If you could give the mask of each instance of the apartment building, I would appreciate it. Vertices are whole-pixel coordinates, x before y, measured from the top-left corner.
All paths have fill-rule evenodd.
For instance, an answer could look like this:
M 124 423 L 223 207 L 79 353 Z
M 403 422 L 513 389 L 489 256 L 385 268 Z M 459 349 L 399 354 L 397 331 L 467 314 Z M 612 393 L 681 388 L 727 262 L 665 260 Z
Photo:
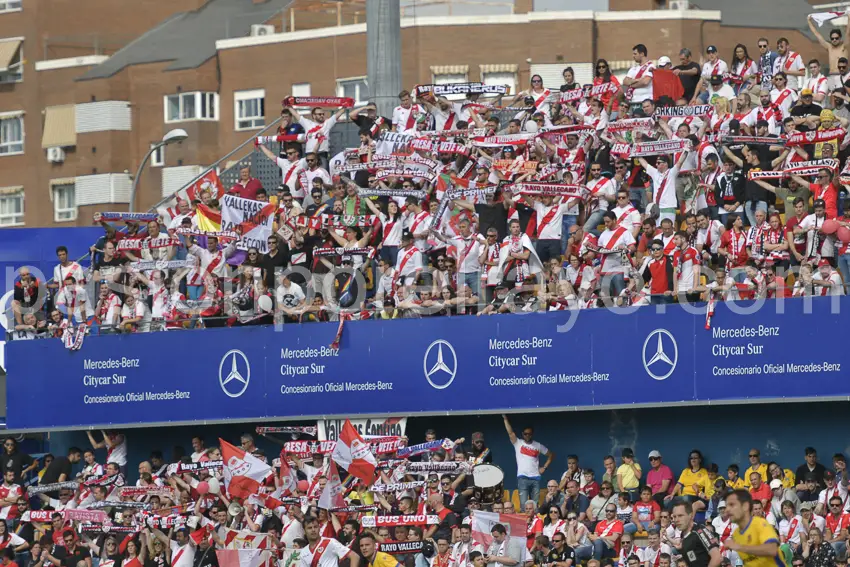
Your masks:
M 93 211 L 127 209 L 135 173 L 146 152 L 174 127 L 188 131 L 188 140 L 157 150 L 140 179 L 134 210 L 145 210 L 186 183 L 203 169 L 279 116 L 280 102 L 286 95 L 347 96 L 367 102 L 365 0 L 169 0 L 93 0 L 81 4 L 65 0 L 0 0 L 0 227 L 90 225 Z M 755 55 L 757 37 L 787 37 L 805 59 L 826 55 L 805 29 L 805 15 L 812 10 L 806 0 L 700 0 L 697 5 L 681 0 L 641 0 L 551 1 L 513 0 L 482 14 L 415 12 L 403 1 L 401 57 L 405 87 L 420 83 L 478 81 L 527 87 L 531 73 L 541 73 L 547 86 L 558 88 L 562 68 L 572 65 L 580 82 L 590 81 L 595 58 L 606 58 L 621 75 L 629 68 L 633 44 L 646 43 L 651 57 L 676 56 L 682 46 L 700 54 L 712 43 L 727 60 L 735 43 L 745 43 Z M 579 9 L 590 4 L 608 9 Z

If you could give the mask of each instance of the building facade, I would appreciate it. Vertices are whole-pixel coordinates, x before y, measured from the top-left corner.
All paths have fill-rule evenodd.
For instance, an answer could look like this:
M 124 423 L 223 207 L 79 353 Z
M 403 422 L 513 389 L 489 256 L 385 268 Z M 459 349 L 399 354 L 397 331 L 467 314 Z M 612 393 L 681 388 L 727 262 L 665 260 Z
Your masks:
M 93 211 L 127 210 L 134 173 L 148 150 L 174 127 L 186 130 L 190 138 L 156 153 L 141 177 L 134 210 L 146 210 L 278 117 L 281 99 L 289 95 L 350 96 L 363 103 L 370 97 L 366 76 L 366 23 L 355 2 L 336 14 L 319 0 L 291 3 L 285 0 L 194 0 L 93 3 L 82 12 L 68 0 L 40 4 L 26 0 L 0 0 L 0 227 L 90 225 Z M 718 10 L 670 9 L 655 0 L 611 0 L 608 11 L 534 11 L 532 1 L 516 0 L 512 15 L 403 17 L 401 25 L 403 83 L 406 88 L 423 83 L 481 81 L 527 88 L 531 74 L 540 73 L 548 87 L 558 88 L 563 67 L 573 66 L 579 82 L 589 81 L 595 59 L 604 57 L 624 74 L 630 63 L 632 45 L 645 43 L 652 59 L 668 54 L 674 61 L 682 46 L 699 55 L 712 43 L 727 60 L 735 43 L 744 43 L 756 54 L 756 39 L 786 37 L 805 60 L 826 53 L 800 29 L 804 21 L 786 29 L 724 24 L 728 17 Z

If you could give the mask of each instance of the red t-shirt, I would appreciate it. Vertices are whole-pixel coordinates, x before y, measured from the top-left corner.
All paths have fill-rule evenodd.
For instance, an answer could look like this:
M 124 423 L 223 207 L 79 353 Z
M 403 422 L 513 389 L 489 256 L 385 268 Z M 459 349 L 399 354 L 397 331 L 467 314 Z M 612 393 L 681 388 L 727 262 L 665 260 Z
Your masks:
M 262 184 L 258 179 L 252 178 L 244 185 L 240 182 L 235 183 L 228 193 L 234 194 L 238 194 L 240 197 L 248 199 L 256 200 L 258 190 L 263 188 Z
M 616 533 L 623 534 L 623 524 L 620 520 L 616 519 L 612 521 L 604 520 L 598 523 L 595 529 L 595 535 L 602 537 L 609 537 Z M 615 544 L 614 549 L 615 553 L 619 555 L 621 544 L 621 538 L 618 538 Z
M 727 267 L 740 267 L 745 266 L 748 258 L 746 247 L 746 234 L 743 232 L 737 234 L 732 230 L 728 230 L 723 233 L 720 246 L 726 250 L 727 254 Z M 737 246 L 733 246 L 732 239 L 733 234 L 737 240 Z M 732 254 L 737 251 L 737 258 L 733 259 Z
M 772 492 L 769 487 L 767 483 L 762 483 L 758 490 L 751 487 L 750 491 L 753 499 L 763 500 L 761 501 L 767 500 L 769 501 L 772 497 Z
M 830 183 L 824 187 L 821 184 L 813 183 L 809 185 L 813 195 L 813 200 L 820 199 L 824 200 L 825 203 L 826 217 L 832 219 L 837 218 L 837 203 L 838 191 L 834 184 Z
M 660 513 L 660 507 L 658 503 L 651 499 L 649 503 L 639 501 L 633 505 L 634 509 L 638 515 L 639 521 L 644 522 L 654 521 L 655 517 L 654 515 L 656 511 Z
M 799 224 L 802 219 L 798 219 L 795 214 L 789 218 L 786 222 L 786 226 L 785 227 L 786 233 L 791 232 L 793 235 L 793 229 Z M 795 243 L 793 240 L 789 240 L 789 243 L 793 245 L 796 249 L 798 253 L 803 254 L 805 251 L 806 246 L 806 242 L 805 235 L 803 235 L 802 242 Z

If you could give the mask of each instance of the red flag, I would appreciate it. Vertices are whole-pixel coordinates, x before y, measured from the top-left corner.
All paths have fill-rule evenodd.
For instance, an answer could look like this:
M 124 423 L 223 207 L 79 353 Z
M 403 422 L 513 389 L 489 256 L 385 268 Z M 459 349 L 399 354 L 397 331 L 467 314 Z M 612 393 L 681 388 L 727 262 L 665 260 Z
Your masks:
M 675 75 L 671 70 L 661 69 L 656 68 L 653 71 L 652 83 L 654 100 L 658 100 L 661 96 L 668 95 L 674 102 L 684 95 L 684 89 L 679 76 Z
M 327 482 L 318 502 L 318 507 L 328 510 L 339 507 L 345 506 L 345 502 L 342 493 L 342 486 L 337 468 L 333 461 L 331 461 Z
M 206 190 L 210 191 L 213 199 L 220 199 L 224 194 L 224 190 L 217 171 L 214 169 L 205 174 L 191 185 L 186 188 L 186 194 L 190 201 L 200 198 L 202 191 Z
M 281 495 L 284 497 L 295 494 L 297 483 L 297 477 L 294 470 L 290 467 L 285 455 L 286 455 L 285 450 L 282 450 L 280 457 L 280 465 Z
M 376 460 L 369 447 L 360 436 L 350 421 L 347 419 L 341 431 L 336 445 L 332 454 L 332 459 L 338 463 L 352 475 L 361 479 L 367 483 L 371 483 L 374 477 L 376 466 Z
M 225 464 L 223 469 L 225 485 L 231 497 L 243 499 L 258 492 L 261 485 L 269 475 L 273 474 L 271 468 L 257 458 L 239 448 L 232 445 L 220 438 L 222 458 Z
M 275 564 L 270 553 L 260 549 L 225 549 L 216 551 L 219 567 L 268 567 Z

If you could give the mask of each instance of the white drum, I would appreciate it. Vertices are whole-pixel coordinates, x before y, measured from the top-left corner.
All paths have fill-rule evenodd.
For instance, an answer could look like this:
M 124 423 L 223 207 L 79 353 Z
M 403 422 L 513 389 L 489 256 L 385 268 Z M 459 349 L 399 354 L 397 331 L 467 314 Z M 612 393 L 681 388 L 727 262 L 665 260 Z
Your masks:
M 480 464 L 473 467 L 472 473 L 474 486 L 474 496 L 483 504 L 492 504 L 496 502 L 501 502 L 503 496 L 504 484 L 504 474 L 500 467 L 490 464 Z

